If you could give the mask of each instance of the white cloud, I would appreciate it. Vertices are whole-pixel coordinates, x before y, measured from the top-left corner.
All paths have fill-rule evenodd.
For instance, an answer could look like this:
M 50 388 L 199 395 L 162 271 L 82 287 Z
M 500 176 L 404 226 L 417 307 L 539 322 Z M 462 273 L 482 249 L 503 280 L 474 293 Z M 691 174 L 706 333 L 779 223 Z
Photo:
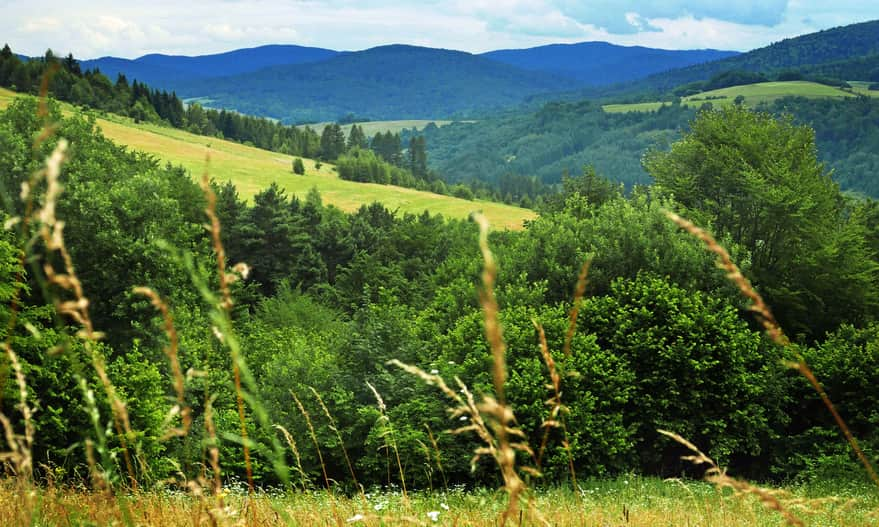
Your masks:
M 653 46 L 675 49 L 688 48 L 751 49 L 788 37 L 830 27 L 879 17 L 879 2 L 842 0 L 832 3 L 819 0 L 660 0 L 648 2 L 637 0 L 429 0 L 415 1 L 363 0 L 188 0 L 154 0 L 149 4 L 115 0 L 94 0 L 84 3 L 56 0 L 31 0 L 4 5 L 0 33 L 17 52 L 40 56 L 48 46 L 60 53 L 72 52 L 83 59 L 106 55 L 133 57 L 148 53 L 202 54 L 272 43 L 288 43 L 354 50 L 393 42 L 476 51 L 600 39 L 620 44 Z

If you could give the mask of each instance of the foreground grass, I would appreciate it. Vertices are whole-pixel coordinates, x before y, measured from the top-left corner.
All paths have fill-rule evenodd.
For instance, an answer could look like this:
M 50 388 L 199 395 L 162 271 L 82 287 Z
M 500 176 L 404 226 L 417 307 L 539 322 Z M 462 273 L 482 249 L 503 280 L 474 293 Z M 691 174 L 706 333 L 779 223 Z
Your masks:
M 852 91 L 807 81 L 789 81 L 785 82 L 769 82 L 724 88 L 705 92 L 682 98 L 680 103 L 684 106 L 698 107 L 707 102 L 715 106 L 724 106 L 733 104 L 736 97 L 743 96 L 745 105 L 752 107 L 762 103 L 770 103 L 780 98 L 792 96 L 811 98 L 849 98 L 861 95 L 879 97 L 879 91 L 873 91 L 867 90 L 867 83 L 859 82 L 852 82 Z M 662 107 L 671 104 L 660 102 L 648 102 L 628 104 L 613 104 L 603 106 L 604 111 L 609 113 L 642 112 L 655 111 Z
M 181 130 L 149 124 L 135 124 L 132 120 L 117 116 L 109 116 L 96 120 L 104 134 L 117 143 L 152 154 L 161 160 L 185 167 L 196 178 L 206 170 L 218 181 L 233 181 L 242 197 L 249 199 L 275 181 L 290 194 L 303 198 L 311 188 L 318 188 L 325 203 L 333 205 L 347 212 L 353 212 L 366 203 L 380 202 L 390 209 L 419 214 L 426 210 L 452 218 L 467 218 L 472 211 L 481 211 L 497 228 L 521 229 L 525 220 L 536 218 L 536 214 L 532 211 L 504 204 L 477 200 L 471 201 L 401 187 L 346 181 L 338 178 L 333 166 L 325 163 L 318 169 L 314 160 L 303 159 L 307 174 L 300 176 L 292 173 L 292 156 L 268 151 L 225 140 L 192 134 Z M 0 88 L 0 109 L 5 108 L 17 94 Z M 205 160 L 209 153 L 210 165 L 206 167 Z M 64 105 L 68 112 L 75 111 L 68 105 Z
M 234 492 L 224 495 L 224 508 L 217 508 L 215 497 L 205 497 L 203 501 L 179 491 L 149 492 L 120 497 L 119 501 L 105 494 L 54 488 L 36 491 L 28 496 L 19 492 L 11 480 L 0 484 L 0 525 L 18 525 L 24 522 L 36 525 L 105 525 L 125 523 L 120 512 L 120 503 L 130 510 L 132 524 L 148 526 L 186 526 L 210 523 L 208 513 L 210 509 L 221 525 L 242 522 L 248 525 L 433 525 L 495 526 L 505 506 L 505 495 L 502 491 L 453 489 L 449 491 L 410 493 L 407 500 L 398 492 L 375 491 L 353 498 L 331 496 L 325 491 L 259 493 L 249 507 L 245 493 Z M 613 479 L 583 481 L 577 493 L 564 489 L 552 489 L 538 492 L 530 497 L 531 511 L 523 513 L 522 523 L 536 525 L 544 518 L 552 526 L 587 526 L 604 527 L 629 525 L 651 527 L 706 526 L 722 527 L 743 526 L 767 527 L 784 525 L 781 516 L 764 508 L 756 499 L 737 497 L 701 482 L 666 481 L 629 475 Z M 875 525 L 879 499 L 871 486 L 849 488 L 827 499 L 825 484 L 818 488 L 799 487 L 789 490 L 791 502 L 789 509 L 808 525 L 841 527 Z M 25 514 L 22 506 L 29 499 L 34 515 Z

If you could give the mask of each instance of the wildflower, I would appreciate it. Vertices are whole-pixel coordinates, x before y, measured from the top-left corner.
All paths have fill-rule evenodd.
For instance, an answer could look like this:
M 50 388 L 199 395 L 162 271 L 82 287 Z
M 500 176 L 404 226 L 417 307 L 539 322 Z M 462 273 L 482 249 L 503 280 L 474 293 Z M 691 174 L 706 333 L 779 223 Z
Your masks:
M 451 509 L 450 508 L 447 504 L 443 502 L 440 505 L 441 508 L 447 511 Z
M 346 523 L 353 523 L 361 521 L 365 518 L 364 517 L 363 515 L 358 513 L 351 517 L 347 519 L 346 518 Z
M 440 511 L 430 511 L 426 513 L 427 515 L 433 522 L 437 522 L 440 514 Z

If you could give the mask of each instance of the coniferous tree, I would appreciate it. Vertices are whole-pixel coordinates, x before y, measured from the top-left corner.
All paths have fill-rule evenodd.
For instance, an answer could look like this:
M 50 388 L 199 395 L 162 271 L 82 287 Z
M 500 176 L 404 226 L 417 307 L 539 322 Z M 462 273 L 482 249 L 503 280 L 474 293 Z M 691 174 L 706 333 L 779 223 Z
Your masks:
M 344 153 L 346 146 L 345 137 L 340 125 L 336 123 L 326 125 L 323 130 L 320 143 L 321 151 L 321 157 L 326 160 L 334 160 Z
M 410 139 L 409 146 L 409 167 L 413 175 L 417 179 L 427 179 L 428 172 L 427 167 L 427 163 L 426 142 L 424 136 L 414 136 Z
M 368 141 L 361 127 L 356 124 L 353 124 L 348 136 L 347 149 L 351 150 L 355 148 L 359 148 L 363 149 L 368 147 Z

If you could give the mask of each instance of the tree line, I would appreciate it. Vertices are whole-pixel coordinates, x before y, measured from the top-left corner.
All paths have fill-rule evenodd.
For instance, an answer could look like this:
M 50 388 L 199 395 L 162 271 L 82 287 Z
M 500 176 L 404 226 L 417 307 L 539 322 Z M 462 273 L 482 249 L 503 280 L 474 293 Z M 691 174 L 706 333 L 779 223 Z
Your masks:
M 319 138 L 313 130 L 282 125 L 267 119 L 254 117 L 224 110 L 207 109 L 196 103 L 185 105 L 175 93 L 151 88 L 136 80 L 130 81 L 121 73 L 114 83 L 98 70 L 82 71 L 78 62 L 71 54 L 64 58 L 57 58 L 50 49 L 43 57 L 21 60 L 7 44 L 0 51 L 0 85 L 24 93 L 39 94 L 44 77 L 48 82 L 48 93 L 59 100 L 132 118 L 137 122 L 159 123 L 190 131 L 198 134 L 224 138 L 283 153 L 316 158 L 320 153 Z

